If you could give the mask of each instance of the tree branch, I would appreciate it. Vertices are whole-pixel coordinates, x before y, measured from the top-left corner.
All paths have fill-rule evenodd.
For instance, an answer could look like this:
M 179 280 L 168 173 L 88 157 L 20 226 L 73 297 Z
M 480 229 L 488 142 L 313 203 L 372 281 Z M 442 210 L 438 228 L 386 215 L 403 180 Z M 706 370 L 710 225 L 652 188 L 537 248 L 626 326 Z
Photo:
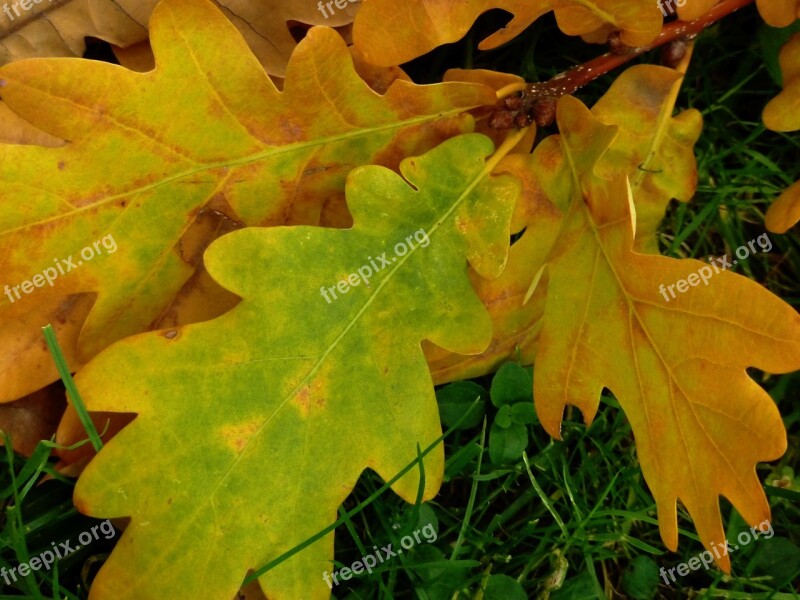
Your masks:
M 665 25 L 659 35 L 647 46 L 632 48 L 620 44 L 618 33 L 609 36 L 609 44 L 613 50 L 555 76 L 547 82 L 531 83 L 520 86 L 510 86 L 497 93 L 501 100 L 499 108 L 490 116 L 489 125 L 494 129 L 508 129 L 512 127 L 524 127 L 535 121 L 539 126 L 549 125 L 554 119 L 556 102 L 559 97 L 575 93 L 579 89 L 610 71 L 655 48 L 663 46 L 662 61 L 669 66 L 674 66 L 683 56 L 687 43 L 704 30 L 728 15 L 752 3 L 755 0 L 723 0 L 702 16 L 691 22 L 673 21 Z

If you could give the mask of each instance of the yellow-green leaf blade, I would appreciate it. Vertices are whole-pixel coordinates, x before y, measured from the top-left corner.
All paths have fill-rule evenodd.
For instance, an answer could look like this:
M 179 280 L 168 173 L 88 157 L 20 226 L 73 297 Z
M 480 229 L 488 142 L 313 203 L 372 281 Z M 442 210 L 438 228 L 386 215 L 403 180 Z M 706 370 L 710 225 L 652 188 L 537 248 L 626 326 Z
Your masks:
M 487 138 L 475 134 L 450 140 L 423 156 L 404 161 L 400 168 L 407 182 L 383 167 L 362 167 L 348 179 L 348 201 L 355 221 L 352 230 L 336 230 L 305 227 L 249 228 L 218 239 L 205 256 L 210 273 L 224 286 L 244 298 L 236 308 L 214 321 L 124 340 L 101 354 L 77 376 L 83 398 L 89 409 L 139 413 L 135 420 L 102 450 L 79 481 L 75 500 L 85 513 L 132 517 L 130 526 L 95 581 L 91 599 L 144 600 L 169 597 L 176 590 L 197 599 L 231 597 L 249 569 L 257 569 L 329 525 L 361 472 L 369 467 L 388 481 L 441 434 L 434 393 L 419 343 L 426 338 L 454 352 L 481 352 L 491 337 L 491 321 L 470 286 L 466 258 L 488 243 L 464 233 L 458 221 L 464 214 L 487 213 L 506 225 L 501 239 L 506 239 L 519 183 L 508 177 L 492 178 L 485 158 L 493 146 Z M 328 536 L 260 578 L 266 594 L 276 600 L 327 598 L 329 591 L 320 575 L 331 568 L 332 536 Z M 443 459 L 440 448 L 425 459 L 425 499 L 435 494 L 442 479 Z M 410 502 L 416 497 L 420 475 L 414 470 L 399 480 L 392 488 Z M 362 280 L 344 293 L 337 284 L 354 274 Z M 374 262 L 382 267 L 369 276 L 361 268 Z M 159 577 L 141 578 L 140 573 L 158 570 Z
M 324 203 L 340 198 L 347 172 L 359 164 L 375 163 L 395 168 L 402 156 L 427 150 L 448 137 L 472 129 L 473 121 L 464 111 L 497 100 L 489 87 L 458 82 L 424 87 L 397 80 L 383 96 L 374 92 L 357 75 L 344 42 L 331 29 L 313 28 L 291 58 L 283 93 L 277 90 L 234 27 L 206 0 L 167 0 L 155 11 L 150 31 L 158 67 L 150 73 L 135 73 L 114 65 L 76 59 L 22 61 L 0 68 L 3 100 L 35 126 L 69 143 L 59 148 L 0 145 L 0 182 L 3 186 L 0 216 L 0 268 L 12 287 L 109 234 L 116 241 L 118 252 L 83 265 L 34 293 L 43 301 L 78 293 L 97 293 L 97 299 L 79 340 L 80 357 L 86 359 L 115 340 L 146 329 L 195 270 L 181 252 L 180 241 L 202 207 L 214 198 L 229 209 L 228 217 L 250 225 L 319 224 Z M 12 298 L 0 295 L 0 311 L 9 319 L 37 310 L 30 297 Z M 46 324 L 53 315 L 36 313 L 36 318 Z M 8 390 L 10 399 L 31 389 Z

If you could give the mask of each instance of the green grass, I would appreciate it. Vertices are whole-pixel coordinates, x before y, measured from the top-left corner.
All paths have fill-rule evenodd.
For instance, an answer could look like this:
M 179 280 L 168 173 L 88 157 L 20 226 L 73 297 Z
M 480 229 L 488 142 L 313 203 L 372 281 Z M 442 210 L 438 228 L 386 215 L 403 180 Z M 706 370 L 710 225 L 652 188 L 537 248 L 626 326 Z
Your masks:
M 576 411 L 567 409 L 563 442 L 554 442 L 537 423 L 521 426 L 526 432 L 525 454 L 500 464 L 492 460 L 492 431 L 509 413 L 483 398 L 485 417 L 446 436 L 446 480 L 437 499 L 423 505 L 408 505 L 392 494 L 375 474 L 366 472 L 340 512 L 334 569 L 349 565 L 391 542 L 396 550 L 402 538 L 432 522 L 438 534 L 435 543 L 422 542 L 367 575 L 350 579 L 335 589 L 336 599 L 509 600 L 538 597 L 559 600 L 606 598 L 685 598 L 800 599 L 800 478 L 800 374 L 772 376 L 753 371 L 752 375 L 777 401 L 789 434 L 789 452 L 778 462 L 758 466 L 772 506 L 774 538 L 754 541 L 732 554 L 733 575 L 701 569 L 666 586 L 657 570 L 676 566 L 703 551 L 686 512 L 679 509 L 680 551 L 667 553 L 658 534 L 655 506 L 638 466 L 632 432 L 615 398 L 604 394 L 596 420 L 587 429 Z M 800 178 L 800 137 L 766 132 L 758 119 L 763 105 L 780 90 L 764 63 L 762 46 L 752 32 L 758 17 L 751 8 L 733 15 L 701 37 L 678 106 L 698 108 L 705 117 L 705 128 L 696 149 L 700 180 L 695 198 L 689 204 L 672 204 L 659 234 L 664 255 L 701 257 L 729 253 L 764 232 L 762 219 L 767 206 L 785 186 Z M 78 515 L 70 500 L 74 481 L 56 473 L 49 443 L 43 443 L 35 455 L 27 460 L 7 451 L 0 460 L 0 501 L 3 505 L 0 539 L 0 566 L 8 569 L 30 559 L 52 542 L 71 538 L 98 521 Z M 436 81 L 447 67 L 491 68 L 520 74 L 532 81 L 544 79 L 598 51 L 560 35 L 551 19 L 542 19 L 516 40 L 493 52 L 479 54 L 473 46 L 506 17 L 496 11 L 481 18 L 465 41 L 441 49 L 409 66 L 416 81 Z M 12 587 L 0 580 L 0 598 L 86 598 L 86 589 L 113 543 L 102 540 L 77 552 L 46 577 L 36 572 Z M 800 304 L 800 239 L 796 231 L 783 236 L 769 234 L 774 246 L 770 254 L 755 254 L 735 267 L 795 306 Z M 729 541 L 746 528 L 736 511 L 725 500 L 720 503 Z M 612 73 L 578 94 L 586 103 L 600 97 L 614 78 Z M 489 390 L 491 376 L 475 382 Z M 655 52 L 640 61 L 656 61 Z

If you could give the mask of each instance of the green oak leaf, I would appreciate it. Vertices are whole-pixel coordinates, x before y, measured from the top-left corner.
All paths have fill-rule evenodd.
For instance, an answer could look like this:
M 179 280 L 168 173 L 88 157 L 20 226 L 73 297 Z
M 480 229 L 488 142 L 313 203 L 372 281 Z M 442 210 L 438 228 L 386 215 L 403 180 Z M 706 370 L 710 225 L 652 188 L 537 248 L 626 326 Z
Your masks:
M 423 338 L 460 354 L 482 352 L 491 340 L 491 322 L 468 278 L 468 262 L 484 276 L 497 276 L 504 267 L 511 215 L 521 187 L 515 177 L 490 175 L 502 152 L 486 161 L 494 146 L 487 137 L 472 133 L 451 139 L 422 156 L 405 159 L 399 168 L 405 180 L 383 166 L 358 167 L 348 177 L 346 198 L 355 223 L 350 230 L 298 227 L 247 228 L 222 237 L 209 247 L 204 260 L 211 276 L 243 299 L 233 310 L 214 320 L 125 339 L 99 354 L 76 378 L 89 410 L 136 413 L 136 418 L 103 449 L 79 479 L 74 498 L 82 513 L 130 518 L 130 525 L 92 585 L 91 600 L 159 600 L 175 597 L 216 600 L 233 597 L 249 570 L 257 570 L 334 523 L 338 508 L 367 467 L 389 481 L 442 435 L 432 381 L 420 346 Z M 259 581 L 269 600 L 324 599 L 331 594 L 322 572 L 333 570 L 333 534 L 328 534 L 260 576 Z M 424 458 L 424 500 L 435 496 L 443 476 L 443 451 L 440 445 Z M 410 502 L 417 498 L 420 474 L 416 468 L 395 482 L 391 489 Z M 369 275 L 361 268 L 374 263 L 380 268 Z

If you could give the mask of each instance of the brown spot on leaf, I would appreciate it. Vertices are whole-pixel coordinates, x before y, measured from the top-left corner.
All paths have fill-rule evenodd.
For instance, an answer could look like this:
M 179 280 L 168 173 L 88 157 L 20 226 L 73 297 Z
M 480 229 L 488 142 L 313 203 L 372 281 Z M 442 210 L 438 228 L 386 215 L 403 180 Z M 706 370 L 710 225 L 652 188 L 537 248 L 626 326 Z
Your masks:
M 250 441 L 260 429 L 262 425 L 260 421 L 254 421 L 252 422 L 243 423 L 232 425 L 227 425 L 222 428 L 222 438 L 230 448 L 231 448 L 238 454 L 242 454 Z
M 312 409 L 323 409 L 327 401 L 319 394 L 319 384 L 316 383 L 311 386 L 307 385 L 302 386 L 291 400 L 291 403 L 298 407 L 303 416 L 308 416 Z

